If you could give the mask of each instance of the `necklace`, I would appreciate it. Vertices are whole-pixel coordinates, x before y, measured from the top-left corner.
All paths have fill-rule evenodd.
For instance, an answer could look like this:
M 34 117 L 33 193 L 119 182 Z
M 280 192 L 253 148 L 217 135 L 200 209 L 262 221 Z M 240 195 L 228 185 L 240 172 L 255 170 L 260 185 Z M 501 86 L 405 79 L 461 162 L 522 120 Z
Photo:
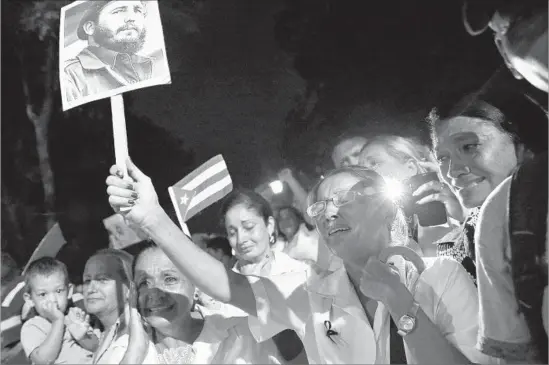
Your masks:
M 200 329 L 196 333 L 196 337 L 194 336 L 185 341 L 171 337 L 166 337 L 157 343 L 156 346 L 158 353 L 158 358 L 161 363 L 172 364 L 191 364 L 194 362 L 196 354 L 193 344 L 202 331 L 204 323 L 204 318 L 201 312 L 197 312 L 200 317 Z M 191 327 L 196 327 L 197 321 L 196 323 L 197 317 L 194 321 L 194 325 L 190 323 Z M 187 341 L 192 342 L 192 343 L 185 342 Z
M 164 349 L 162 353 L 158 355 L 159 359 L 162 363 L 171 364 L 192 364 L 194 360 L 195 356 L 195 351 L 192 345 L 188 344 L 184 344 L 175 348 L 168 348 Z

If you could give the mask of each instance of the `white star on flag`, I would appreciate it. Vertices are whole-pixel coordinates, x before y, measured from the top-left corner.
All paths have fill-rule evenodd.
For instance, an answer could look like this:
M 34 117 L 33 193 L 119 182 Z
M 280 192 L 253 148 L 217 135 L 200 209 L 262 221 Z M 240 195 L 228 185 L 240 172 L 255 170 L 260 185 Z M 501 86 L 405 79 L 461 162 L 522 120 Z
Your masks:
M 187 205 L 189 199 L 188 198 L 186 194 L 184 196 L 180 198 L 180 204 L 185 205 Z

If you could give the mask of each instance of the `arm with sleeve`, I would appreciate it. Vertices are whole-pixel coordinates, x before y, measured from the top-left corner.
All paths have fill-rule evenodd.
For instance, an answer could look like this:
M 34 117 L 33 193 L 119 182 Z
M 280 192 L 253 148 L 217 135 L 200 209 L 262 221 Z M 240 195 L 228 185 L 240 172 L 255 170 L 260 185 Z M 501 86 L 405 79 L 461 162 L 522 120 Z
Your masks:
M 53 323 L 49 323 L 46 319 L 39 317 L 34 317 L 25 323 L 21 329 L 21 342 L 26 355 L 33 363 L 44 364 L 42 363 L 50 364 L 54 363 L 62 349 L 65 327 L 63 321 L 57 321 Z
M 260 342 L 272 337 L 283 329 L 289 328 L 294 330 L 302 337 L 303 337 L 307 321 L 310 315 L 310 311 L 308 294 L 305 288 L 308 274 L 308 270 L 304 270 L 284 273 L 265 278 L 256 276 L 247 276 L 255 296 L 257 312 L 257 321 L 250 321 L 250 329 L 256 340 Z
M 478 349 L 486 354 L 514 362 L 528 361 L 533 356 L 530 344 L 530 334 L 523 315 L 519 313 L 511 273 L 510 237 L 507 225 L 508 219 L 507 205 L 510 192 L 511 178 L 508 178 L 493 191 L 484 204 L 480 212 L 476 236 L 477 277 L 479 296 L 479 316 Z
M 434 283 L 431 290 L 434 297 L 432 302 L 433 308 L 433 321 L 448 341 L 452 344 L 465 356 L 474 363 L 487 364 L 501 363 L 498 360 L 482 353 L 475 347 L 478 330 L 478 300 L 477 290 L 467 271 L 456 261 L 450 258 L 436 259 L 430 272 L 431 278 L 425 278 Z

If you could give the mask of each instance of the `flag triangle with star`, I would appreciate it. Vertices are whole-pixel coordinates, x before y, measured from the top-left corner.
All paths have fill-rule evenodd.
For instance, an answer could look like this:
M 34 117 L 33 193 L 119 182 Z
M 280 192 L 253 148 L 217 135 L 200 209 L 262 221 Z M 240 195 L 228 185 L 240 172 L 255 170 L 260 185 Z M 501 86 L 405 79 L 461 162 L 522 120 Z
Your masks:
M 183 188 L 177 188 L 173 189 L 173 190 L 177 203 L 177 207 L 182 218 L 184 222 L 185 220 L 187 211 L 192 200 L 196 194 L 196 191 L 192 190 L 188 190 Z

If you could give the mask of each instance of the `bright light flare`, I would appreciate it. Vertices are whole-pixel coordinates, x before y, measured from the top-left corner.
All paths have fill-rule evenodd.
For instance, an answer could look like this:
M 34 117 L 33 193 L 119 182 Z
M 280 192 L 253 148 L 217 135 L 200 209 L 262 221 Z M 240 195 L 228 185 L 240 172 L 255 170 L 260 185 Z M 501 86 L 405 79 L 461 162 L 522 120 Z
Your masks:
M 385 186 L 383 190 L 383 192 L 387 198 L 391 199 L 394 202 L 398 201 L 403 195 L 405 191 L 404 185 L 399 181 L 393 178 L 385 178 Z
M 283 189 L 283 184 L 280 180 L 276 180 L 272 182 L 269 185 L 271 189 L 274 194 L 278 194 L 282 193 Z

